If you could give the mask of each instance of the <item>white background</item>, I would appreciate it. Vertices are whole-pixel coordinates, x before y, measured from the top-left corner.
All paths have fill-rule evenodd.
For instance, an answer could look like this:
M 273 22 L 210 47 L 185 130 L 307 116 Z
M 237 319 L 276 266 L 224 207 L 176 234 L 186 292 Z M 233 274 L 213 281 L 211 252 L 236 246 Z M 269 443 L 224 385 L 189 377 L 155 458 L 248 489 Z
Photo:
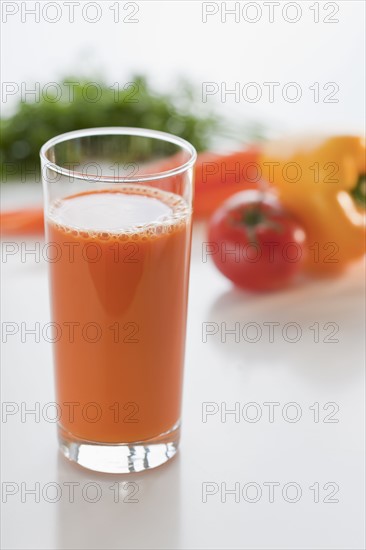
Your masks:
M 227 15 L 223 24 L 224 9 L 204 20 L 204 14 L 213 8 L 194 1 L 178 2 L 137 1 L 139 11 L 130 17 L 140 22 L 128 23 L 123 21 L 133 10 L 120 1 L 119 23 L 114 23 L 115 10 L 110 9 L 114 2 L 98 2 L 100 14 L 92 7 L 84 8 L 89 2 L 81 1 L 75 7 L 75 23 L 69 23 L 69 9 L 60 1 L 59 13 L 52 6 L 43 12 L 41 8 L 51 2 L 40 2 L 40 23 L 35 22 L 35 16 L 26 13 L 36 2 L 2 2 L 19 6 L 19 12 L 6 16 L 3 6 L 2 42 L 4 49 L 2 60 L 2 78 L 4 83 L 16 83 L 20 90 L 23 82 L 29 89 L 37 82 L 42 86 L 61 77 L 73 75 L 95 78 L 95 74 L 103 76 L 109 86 L 117 82 L 123 86 L 135 72 L 149 75 L 153 84 L 162 89 L 176 89 L 178 76 L 192 79 L 200 92 L 203 82 L 223 83 L 231 90 L 238 81 L 241 90 L 246 83 L 254 82 L 261 86 L 263 95 L 257 103 L 251 103 L 242 98 L 236 104 L 234 95 L 228 95 L 221 106 L 219 93 L 208 100 L 208 107 L 217 106 L 222 113 L 232 112 L 237 117 L 259 121 L 279 132 L 291 130 L 314 131 L 360 132 L 363 128 L 364 114 L 364 28 L 365 6 L 363 1 L 323 2 L 293 2 L 298 7 L 291 8 L 289 1 L 273 7 L 274 21 L 270 23 L 270 8 L 266 2 L 251 2 L 257 6 L 243 11 L 248 2 L 237 2 L 240 8 L 239 22 L 235 22 L 235 15 Z M 286 102 L 282 96 L 284 85 L 294 81 L 301 87 L 302 97 L 297 103 Z M 339 103 L 326 103 L 322 101 L 333 89 L 322 90 L 328 82 L 335 82 L 340 90 L 334 97 Z M 268 101 L 268 89 L 263 82 L 277 82 L 274 104 Z M 314 103 L 314 91 L 309 89 L 317 81 L 322 89 L 319 103 Z M 310 7 L 319 4 L 319 23 L 313 23 L 317 13 Z M 83 14 L 91 19 L 101 18 L 95 24 L 83 20 Z M 61 19 L 52 25 L 43 18 Z M 5 109 L 12 104 L 10 95 L 7 102 L 2 104 Z M 227 10 L 232 9 L 236 2 L 227 2 Z M 327 17 L 339 23 L 323 23 Z M 247 95 L 254 98 L 254 89 L 249 89 Z M 295 23 L 287 23 L 285 19 L 300 19 Z M 294 92 L 291 88 L 288 92 L 291 97 Z M 256 23 L 246 22 L 258 18 Z
M 363 264 L 356 265 L 344 276 L 336 280 L 314 281 L 276 294 L 255 296 L 234 290 L 210 263 L 201 261 L 205 227 L 197 224 L 194 232 L 183 419 L 183 435 L 180 453 L 172 462 L 155 471 L 127 477 L 98 475 L 74 466 L 58 455 L 55 425 L 41 416 L 39 423 L 30 415 L 23 423 L 19 412 L 2 422 L 2 481 L 20 489 L 3 504 L 3 549 L 128 548 L 364 549 L 364 420 L 364 381 L 363 356 L 365 341 Z M 280 94 L 273 103 L 264 100 L 254 103 L 213 98 L 207 102 L 226 115 L 261 121 L 275 132 L 363 132 L 364 111 L 364 2 L 337 2 L 339 23 L 314 23 L 313 2 L 301 2 L 302 15 L 298 23 L 290 24 L 281 17 L 282 2 L 273 23 L 268 23 L 268 11 L 261 2 L 263 17 L 256 23 L 220 21 L 220 13 L 203 22 L 201 2 L 152 2 L 139 2 L 138 24 L 114 23 L 109 1 L 100 3 L 103 16 L 96 25 L 83 21 L 77 8 L 75 22 L 66 24 L 67 12 L 61 1 L 62 17 L 59 23 L 35 22 L 29 15 L 21 22 L 21 1 L 18 13 L 2 23 L 2 82 L 46 83 L 70 74 L 103 75 L 109 84 L 127 82 L 133 71 L 149 74 L 158 89 L 175 89 L 179 76 L 187 76 L 201 89 L 202 82 L 232 83 L 262 82 L 299 83 L 304 96 L 298 103 L 285 102 Z M 2 377 L 2 401 L 43 405 L 54 400 L 50 344 L 27 337 L 23 344 L 20 332 L 3 344 Z M 48 323 L 49 319 L 46 262 L 36 263 L 30 255 L 24 263 L 19 253 L 3 262 L 2 322 Z M 229 338 L 222 344 L 219 333 L 202 342 L 203 322 L 258 323 L 264 331 L 258 343 Z M 223 423 L 219 413 L 202 421 L 203 402 L 225 403 L 228 408 L 255 402 L 263 415 L 256 423 L 228 415 Z M 226 484 L 228 489 L 251 482 L 259 485 L 263 494 L 256 503 L 230 495 L 222 502 L 222 490 L 202 501 L 203 483 Z M 3 189 L 4 206 L 38 201 L 39 191 L 30 187 L 14 186 Z M 41 495 L 39 504 L 23 491 L 39 481 L 41 490 L 48 483 L 58 483 L 63 491 L 59 502 L 51 503 Z M 337 82 L 339 103 L 313 102 L 312 83 Z M 138 484 L 137 503 L 115 502 L 111 484 L 128 480 Z M 288 343 L 282 335 L 282 327 L 291 321 L 299 324 L 302 336 L 297 343 Z M 293 504 L 282 495 L 283 486 L 291 481 L 301 487 L 301 499 Z M 82 497 L 82 489 L 92 481 L 102 490 L 99 502 L 93 504 Z M 302 413 L 298 422 L 290 422 L 282 413 L 289 402 L 296 402 Z M 338 324 L 337 342 L 324 343 L 327 322 Z M 337 502 L 324 503 L 332 488 L 323 489 L 327 482 L 338 484 Z M 263 322 L 281 323 L 271 344 Z M 332 409 L 322 409 L 329 402 L 339 407 L 332 424 L 323 420 Z M 265 402 L 280 402 L 271 424 Z M 77 482 L 74 502 L 69 502 L 67 487 L 68 482 Z M 311 328 L 315 321 L 321 325 L 320 342 L 316 343 Z M 279 482 L 271 504 L 266 482 Z M 315 423 L 312 404 L 319 403 L 321 420 Z M 313 483 L 320 485 L 320 502 L 314 502 Z M 10 113 L 11 98 L 1 106 Z M 321 22 L 327 14 L 320 5 Z

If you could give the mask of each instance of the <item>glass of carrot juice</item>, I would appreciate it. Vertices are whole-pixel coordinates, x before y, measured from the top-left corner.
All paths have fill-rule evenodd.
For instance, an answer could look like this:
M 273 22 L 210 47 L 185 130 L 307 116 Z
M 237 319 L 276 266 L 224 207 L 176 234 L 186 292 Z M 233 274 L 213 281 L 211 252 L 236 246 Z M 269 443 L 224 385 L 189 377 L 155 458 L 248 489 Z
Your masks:
M 115 127 L 82 130 L 57 136 L 46 143 L 41 150 L 52 319 L 59 443 L 62 453 L 70 460 L 92 470 L 113 473 L 135 472 L 159 466 L 175 455 L 179 442 L 191 237 L 191 223 L 195 150 L 189 143 L 170 134 L 144 129 Z

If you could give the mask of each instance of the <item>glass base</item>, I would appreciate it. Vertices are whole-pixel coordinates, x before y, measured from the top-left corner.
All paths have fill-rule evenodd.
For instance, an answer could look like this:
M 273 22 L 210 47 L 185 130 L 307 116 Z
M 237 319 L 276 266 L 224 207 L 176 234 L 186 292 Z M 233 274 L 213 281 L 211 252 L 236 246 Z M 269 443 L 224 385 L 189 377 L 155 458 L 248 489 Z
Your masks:
M 99 443 L 75 438 L 72 434 L 66 431 L 61 427 L 58 428 L 58 433 L 60 449 L 64 456 L 70 460 L 86 468 L 97 472 L 123 474 L 142 471 L 157 467 L 165 463 L 175 455 L 178 449 L 180 434 L 180 426 L 178 424 L 169 431 L 152 439 L 148 440 L 130 443 Z

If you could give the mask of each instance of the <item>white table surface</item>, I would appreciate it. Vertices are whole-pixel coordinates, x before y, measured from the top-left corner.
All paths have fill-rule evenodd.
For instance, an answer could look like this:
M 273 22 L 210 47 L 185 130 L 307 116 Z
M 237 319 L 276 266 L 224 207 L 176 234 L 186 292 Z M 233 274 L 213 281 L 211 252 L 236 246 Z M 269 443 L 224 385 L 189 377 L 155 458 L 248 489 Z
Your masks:
M 233 290 L 212 264 L 201 261 L 201 242 L 205 239 L 204 226 L 200 224 L 194 227 L 181 450 L 171 462 L 157 469 L 136 475 L 116 476 L 93 473 L 70 463 L 58 454 L 55 424 L 41 414 L 38 422 L 29 414 L 23 423 L 20 412 L 2 419 L 2 543 L 4 549 L 115 549 L 119 548 L 312 549 L 363 549 L 364 479 L 363 455 L 364 443 L 364 381 L 363 354 L 365 341 L 363 265 L 359 264 L 340 279 L 309 282 L 300 287 L 268 295 L 252 295 Z M 23 344 L 19 332 L 3 344 L 1 377 L 2 401 L 32 408 L 54 401 L 51 344 L 28 337 Z M 2 322 L 48 323 L 49 315 L 46 262 L 22 261 L 19 253 L 2 261 Z M 219 334 L 202 341 L 203 322 L 235 324 L 258 323 L 264 332 L 258 342 L 235 341 L 230 335 L 223 344 Z M 216 403 L 219 410 L 232 408 L 239 402 L 242 415 L 238 422 L 229 414 L 224 423 L 218 413 L 202 419 L 203 403 Z M 293 321 L 301 327 L 302 335 L 297 343 L 288 343 L 282 336 L 282 327 Z M 28 202 L 24 188 L 5 188 L 5 205 L 14 202 L 19 194 Z M 339 325 L 338 342 L 328 343 L 322 341 L 331 328 L 323 329 L 326 322 Z M 264 322 L 280 323 L 271 344 Z M 227 494 L 226 502 L 223 488 L 240 488 L 239 503 L 233 494 Z M 316 321 L 321 328 L 319 343 L 314 342 L 314 333 L 310 328 Z M 39 483 L 39 502 L 25 490 L 35 488 Z M 269 402 L 276 402 L 273 422 L 269 422 Z M 56 486 L 62 494 L 57 502 L 51 502 Z M 135 488 L 137 502 L 129 502 L 128 493 Z M 314 419 L 314 403 L 319 403 L 319 422 Z M 69 488 L 75 482 L 74 502 L 70 501 Z M 296 412 L 302 416 L 297 422 L 289 422 Z M 216 492 L 204 500 L 205 488 Z M 119 487 L 119 502 L 114 502 L 115 487 Z M 258 422 L 248 422 L 256 414 L 262 415 Z M 319 502 L 315 502 L 315 487 L 319 487 Z M 323 422 L 337 407 L 338 411 L 327 419 L 339 422 Z M 271 500 L 269 484 L 276 483 Z M 22 239 L 30 249 L 33 241 Z M 97 490 L 101 499 L 93 502 Z

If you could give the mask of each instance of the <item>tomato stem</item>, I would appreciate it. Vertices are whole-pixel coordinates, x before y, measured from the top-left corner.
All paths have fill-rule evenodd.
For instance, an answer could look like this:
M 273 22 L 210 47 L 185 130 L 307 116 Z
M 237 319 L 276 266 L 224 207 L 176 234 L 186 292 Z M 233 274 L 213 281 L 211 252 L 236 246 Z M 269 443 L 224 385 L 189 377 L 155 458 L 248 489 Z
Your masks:
M 244 213 L 242 220 L 245 224 L 246 226 L 253 227 L 265 221 L 267 219 L 266 218 L 260 208 L 259 204 L 257 204 L 252 209 L 245 212 Z

